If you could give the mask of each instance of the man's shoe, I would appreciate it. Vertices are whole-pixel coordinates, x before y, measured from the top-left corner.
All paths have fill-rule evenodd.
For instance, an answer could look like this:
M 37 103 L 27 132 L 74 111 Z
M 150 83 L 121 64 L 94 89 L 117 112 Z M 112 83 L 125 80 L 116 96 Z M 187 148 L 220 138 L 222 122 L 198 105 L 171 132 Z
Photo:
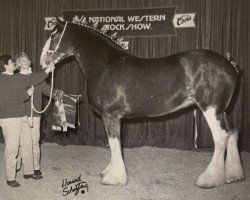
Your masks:
M 23 179 L 31 179 L 29 178 L 37 180 L 40 179 L 44 178 L 40 175 L 30 174 L 22 176 L 25 178 Z
M 7 185 L 11 186 L 12 187 L 17 187 L 21 186 L 16 180 L 10 181 L 7 180 Z
M 42 172 L 39 170 L 34 170 L 34 174 L 37 175 L 42 176 Z

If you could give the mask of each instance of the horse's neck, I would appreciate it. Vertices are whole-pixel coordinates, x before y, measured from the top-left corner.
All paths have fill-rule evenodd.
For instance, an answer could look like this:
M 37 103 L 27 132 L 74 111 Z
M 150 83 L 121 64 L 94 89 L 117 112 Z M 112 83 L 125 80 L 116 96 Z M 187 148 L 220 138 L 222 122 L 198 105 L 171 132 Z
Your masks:
M 79 29 L 76 33 L 75 37 L 71 37 L 74 39 L 73 44 L 74 47 L 76 51 L 75 56 L 86 77 L 87 78 L 95 77 L 98 76 L 98 73 L 102 72 L 107 66 L 110 61 L 123 54 L 122 50 L 121 50 L 114 44 L 110 41 L 110 44 L 108 38 L 102 38 L 102 37 L 91 32 L 85 31 Z M 104 40 L 107 39 L 107 41 Z
M 93 42 L 93 44 L 89 43 L 88 44 L 78 45 L 75 56 L 86 77 L 87 78 L 91 78 L 91 77 L 96 75 L 96 73 L 100 73 L 100 72 L 105 66 L 107 62 L 108 56 L 108 51 L 112 51 L 107 46 Z

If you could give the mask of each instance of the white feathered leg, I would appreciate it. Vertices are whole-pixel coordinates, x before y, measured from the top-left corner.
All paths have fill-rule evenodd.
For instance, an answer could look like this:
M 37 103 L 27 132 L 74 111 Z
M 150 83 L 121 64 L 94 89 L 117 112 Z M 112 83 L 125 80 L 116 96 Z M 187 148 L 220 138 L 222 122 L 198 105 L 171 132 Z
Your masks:
M 229 136 L 229 135 L 226 131 L 222 129 L 220 122 L 217 118 L 216 109 L 212 107 L 210 107 L 205 111 L 203 113 L 206 119 L 211 130 L 214 142 L 214 153 L 212 159 L 210 163 L 206 169 L 198 178 L 196 185 L 202 188 L 211 188 L 219 186 L 225 183 L 225 172 L 224 167 L 225 169 L 224 160 L 225 151 L 226 149 Z
M 120 121 L 118 120 L 113 120 L 105 118 L 104 121 L 105 128 L 108 136 L 108 140 L 111 152 L 111 157 L 110 161 L 108 165 L 102 172 L 102 184 L 115 185 L 120 185 L 118 184 L 125 185 L 127 182 L 127 174 L 124 162 L 122 156 L 120 140 Z
M 238 182 L 244 180 L 245 178 L 243 170 L 239 153 L 238 148 L 238 130 L 235 129 L 230 131 L 230 135 L 227 147 L 227 153 L 225 165 L 226 179 L 226 183 Z

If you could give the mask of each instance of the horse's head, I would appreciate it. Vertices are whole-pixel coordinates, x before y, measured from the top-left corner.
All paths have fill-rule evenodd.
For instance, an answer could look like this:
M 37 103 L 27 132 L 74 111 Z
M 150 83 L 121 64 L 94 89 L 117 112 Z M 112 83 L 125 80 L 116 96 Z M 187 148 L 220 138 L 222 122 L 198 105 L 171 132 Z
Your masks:
M 57 63 L 63 59 L 72 55 L 73 55 L 73 49 L 71 40 L 71 36 L 68 33 L 67 24 L 69 23 L 61 21 L 58 17 L 57 19 L 57 23 L 50 36 L 50 37 L 46 42 L 42 52 L 40 60 L 40 64 L 45 68 L 46 68 L 52 63 L 56 64 Z

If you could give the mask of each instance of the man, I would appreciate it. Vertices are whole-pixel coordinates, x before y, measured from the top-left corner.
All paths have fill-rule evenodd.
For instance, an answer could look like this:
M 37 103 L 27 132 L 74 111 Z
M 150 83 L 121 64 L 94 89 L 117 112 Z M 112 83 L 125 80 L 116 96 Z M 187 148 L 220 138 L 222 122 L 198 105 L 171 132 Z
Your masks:
M 40 137 L 40 128 L 41 114 L 34 112 L 33 113 L 33 125 L 34 126 L 30 127 L 32 142 L 32 146 L 33 146 L 32 150 L 34 166 L 34 174 L 42 177 L 42 173 L 40 167 L 40 147 L 39 143 Z M 17 65 L 20 67 L 20 72 L 16 75 L 23 79 L 27 79 L 31 76 L 32 76 L 37 73 L 32 72 L 31 65 L 31 61 L 27 55 L 23 52 L 21 52 L 21 53 L 15 56 Z M 37 110 L 41 110 L 42 108 L 42 94 L 48 95 L 49 97 L 51 88 L 47 85 L 45 81 L 43 81 L 43 82 L 35 86 L 34 97 L 34 106 Z M 31 99 L 29 99 L 24 105 L 25 114 L 27 115 L 30 123 L 31 123 L 32 119 L 31 118 Z M 17 169 L 20 169 L 21 161 L 21 156 L 23 156 L 19 154 L 18 157 Z
M 5 140 L 5 160 L 6 168 L 7 184 L 13 187 L 19 187 L 20 185 L 16 180 L 16 157 L 18 153 L 18 150 L 20 143 L 23 148 L 21 149 L 23 157 L 24 174 L 24 178 L 40 179 L 41 177 L 34 175 L 33 163 L 30 159 L 30 149 L 32 148 L 31 141 L 31 137 L 28 124 L 24 123 L 25 119 L 25 115 L 24 111 L 23 106 L 24 101 L 27 100 L 32 93 L 32 90 L 28 89 L 28 93 L 27 95 L 24 89 L 40 83 L 46 78 L 48 73 L 52 70 L 52 66 L 44 72 L 35 75 L 24 80 L 17 76 L 13 75 L 15 70 L 17 68 L 10 55 L 2 55 L 0 58 L 0 70 L 3 72 L 0 77 L 0 122 Z

